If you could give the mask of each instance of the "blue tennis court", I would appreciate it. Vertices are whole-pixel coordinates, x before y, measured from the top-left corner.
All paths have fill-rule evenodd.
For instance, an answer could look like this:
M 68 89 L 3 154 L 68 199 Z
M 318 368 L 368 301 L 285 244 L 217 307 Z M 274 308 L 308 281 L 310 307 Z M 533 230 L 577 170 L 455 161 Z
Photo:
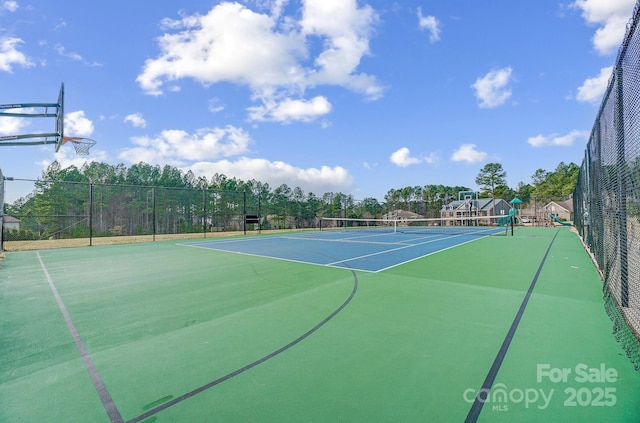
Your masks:
M 466 230 L 444 228 L 436 233 L 418 232 L 414 233 L 346 230 L 320 231 L 292 233 L 284 236 L 260 236 L 247 238 L 184 243 L 188 246 L 262 257 L 370 272 L 379 272 L 444 250 L 492 235 L 505 233 L 505 228 L 496 228 L 479 230 L 471 228 Z

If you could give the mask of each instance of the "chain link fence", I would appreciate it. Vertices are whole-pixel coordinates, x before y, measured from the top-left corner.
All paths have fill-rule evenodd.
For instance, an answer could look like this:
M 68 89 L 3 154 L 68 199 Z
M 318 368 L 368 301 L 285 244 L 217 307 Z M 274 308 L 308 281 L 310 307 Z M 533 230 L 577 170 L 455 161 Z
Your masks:
M 640 369 L 640 32 L 638 27 L 639 15 L 638 4 L 629 25 L 587 146 L 574 195 L 575 224 L 585 244 L 591 252 L 603 276 L 605 308 L 612 320 L 615 335 L 635 365 L 636 369 Z
M 1 178 L 2 182 L 0 189 L 1 195 L 8 195 L 14 192 L 28 192 L 23 196 L 7 203 L 4 209 L 3 226 L 0 250 L 26 249 L 30 244 L 35 248 L 45 248 L 44 243 L 35 241 L 48 241 L 49 246 L 79 246 L 107 243 L 146 241 L 167 238 L 168 234 L 174 237 L 207 237 L 217 233 L 248 232 L 262 230 L 316 227 L 317 218 L 293 214 L 292 206 L 277 204 L 252 193 L 233 191 L 218 191 L 210 189 L 194 189 L 122 185 L 115 185 Z M 52 241 L 67 240 L 66 244 Z

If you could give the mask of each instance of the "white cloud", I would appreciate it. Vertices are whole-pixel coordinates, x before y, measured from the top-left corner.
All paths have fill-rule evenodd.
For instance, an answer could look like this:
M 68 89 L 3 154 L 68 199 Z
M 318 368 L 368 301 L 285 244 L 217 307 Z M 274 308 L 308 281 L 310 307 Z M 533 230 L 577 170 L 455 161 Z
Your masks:
M 323 192 L 337 191 L 346 192 L 352 187 L 353 181 L 348 171 L 341 167 L 300 168 L 282 161 L 271 161 L 260 158 L 249 158 L 243 155 L 250 152 L 249 148 L 253 141 L 247 132 L 233 126 L 227 126 L 223 128 L 208 128 L 199 130 L 192 134 L 178 130 L 166 130 L 154 137 L 132 137 L 133 146 L 121 151 L 118 158 L 129 163 L 138 163 L 142 161 L 151 164 L 169 165 L 178 167 L 186 171 L 191 170 L 198 176 L 210 177 L 216 173 L 245 180 L 255 179 L 276 186 L 286 184 L 292 187 L 299 186 L 308 192 Z
M 17 2 L 12 0 L 7 0 L 0 4 L 0 10 L 6 10 L 10 12 L 15 12 L 18 8 L 19 7 Z
M 209 100 L 209 103 L 208 110 L 213 113 L 217 113 L 223 111 L 226 107 L 218 98 L 214 98 L 214 99 Z
M 29 122 L 26 118 L 12 117 L 0 117 L 0 135 L 16 135 L 24 131 L 22 130 L 28 126 L 29 126 Z M 23 109 L 22 112 L 26 112 L 30 109 Z M 10 111 L 9 109 L 4 111 Z
M 250 87 L 253 100 L 263 101 L 264 105 L 250 109 L 258 119 L 282 121 L 303 120 L 318 113 L 317 108 L 309 114 L 294 111 L 288 119 L 286 109 L 292 106 L 324 106 L 327 112 L 328 100 L 321 96 L 309 101 L 303 99 L 306 88 L 322 85 L 340 86 L 361 94 L 368 99 L 378 99 L 384 90 L 378 83 L 375 76 L 359 73 L 357 69 L 363 57 L 369 53 L 369 38 L 377 16 L 369 6 L 359 7 L 356 0 L 305 0 L 299 14 L 281 18 L 283 1 L 272 3 L 271 15 L 256 12 L 238 3 L 223 2 L 215 6 L 205 15 L 184 16 L 181 20 L 163 20 L 166 32 L 157 40 L 162 54 L 146 61 L 136 80 L 145 92 L 152 95 L 162 95 L 166 84 L 171 85 L 184 78 L 191 78 L 206 86 L 224 81 Z M 322 46 L 319 52 L 312 51 L 314 46 Z M 320 104 L 318 99 L 325 99 L 325 105 Z M 301 100 L 290 100 L 293 96 Z
M 427 15 L 425 17 L 422 13 L 422 9 L 419 7 L 417 11 L 419 21 L 419 25 L 420 29 L 425 29 L 429 31 L 430 35 L 430 40 L 432 43 L 440 40 L 440 23 L 436 17 Z
M 407 167 L 418 164 L 423 163 L 432 164 L 436 164 L 441 160 L 437 152 L 432 152 L 425 156 L 416 157 L 412 157 L 410 150 L 406 147 L 402 147 L 396 151 L 391 154 L 389 158 L 392 163 L 400 167 Z
M 590 134 L 588 131 L 574 130 L 565 135 L 552 134 L 546 136 L 541 134 L 534 137 L 530 137 L 527 141 L 534 148 L 549 146 L 566 146 L 564 147 L 572 146 L 577 139 L 587 140 Z
M 58 22 L 54 27 L 54 31 L 58 31 L 68 26 L 65 20 L 61 18 Z
M 403 147 L 392 153 L 390 157 L 390 161 L 394 164 L 400 167 L 406 167 L 417 164 L 421 163 L 422 159 L 411 157 L 409 148 Z
M 573 7 L 581 10 L 583 18 L 590 24 L 594 24 L 599 26 L 592 40 L 595 49 L 602 55 L 608 55 L 616 52 L 620 45 L 624 37 L 627 25 L 632 15 L 636 0 L 576 0 L 572 5 Z
M 60 56 L 68 58 L 75 61 L 81 62 L 88 66 L 95 67 L 99 67 L 103 65 L 97 61 L 90 62 L 85 60 L 79 53 L 73 52 L 67 52 L 65 47 L 61 44 L 57 44 L 54 49 Z
M 427 156 L 423 158 L 424 162 L 428 163 L 429 164 L 436 164 L 440 162 L 440 156 L 438 153 L 434 152 L 430 153 Z
M 34 66 L 33 62 L 23 53 L 18 50 L 18 46 L 23 43 L 23 40 L 13 37 L 0 37 L 0 71 L 11 73 L 14 65 L 18 65 L 26 68 Z
M 512 67 L 507 67 L 500 69 L 491 71 L 484 76 L 478 78 L 472 86 L 474 88 L 476 97 L 480 100 L 480 108 L 493 108 L 503 104 L 507 99 L 511 97 L 512 93 L 508 85 L 511 81 L 512 73 Z
M 135 127 L 141 128 L 145 128 L 147 123 L 145 119 L 143 117 L 141 113 L 135 113 L 127 115 L 124 119 L 124 122 L 128 122 L 130 123 Z
M 73 52 L 68 53 L 65 51 L 65 47 L 59 44 L 54 47 L 54 48 L 57 53 L 61 56 L 69 58 L 76 61 L 81 61 L 83 60 L 81 55 L 77 53 Z
M 279 33 L 275 30 L 277 23 L 270 16 L 256 13 L 237 3 L 224 2 L 214 6 L 205 16 L 197 15 L 187 16 L 175 21 L 165 19 L 164 24 L 166 30 L 180 30 L 180 32 L 167 32 L 157 39 L 162 53 L 158 58 L 146 60 L 142 73 L 137 76 L 137 81 L 145 92 L 154 95 L 161 94 L 165 81 L 174 81 L 184 78 L 192 78 L 206 85 L 226 81 L 246 85 L 256 89 L 265 86 L 275 86 L 298 83 L 302 76 L 302 71 L 296 59 L 305 55 L 305 43 L 295 34 Z
M 462 144 L 458 149 L 454 151 L 450 159 L 455 162 L 459 162 L 463 161 L 469 163 L 475 163 L 480 162 L 486 159 L 488 155 L 486 152 L 482 152 L 477 150 L 475 144 Z
M 216 173 L 245 180 L 255 179 L 275 187 L 285 184 L 292 188 L 298 186 L 303 189 L 306 193 L 347 192 L 352 188 L 353 179 L 347 170 L 339 166 L 334 167 L 324 166 L 320 168 L 311 168 L 303 169 L 281 161 L 270 161 L 263 159 L 242 157 L 234 161 L 224 160 L 213 162 L 198 162 L 188 167 L 197 176 L 204 176 L 209 177 Z
M 370 170 L 378 166 L 378 163 L 370 163 L 365 161 L 365 162 L 362 163 L 362 165 L 365 169 Z
M 586 79 L 582 86 L 579 87 L 576 99 L 581 102 L 598 103 L 600 102 L 606 89 L 613 70 L 613 65 L 608 67 L 602 68 L 598 76 Z
M 164 130 L 158 135 L 154 137 L 133 137 L 132 141 L 135 147 L 125 149 L 119 154 L 119 158 L 131 163 L 137 163 L 141 161 L 152 164 L 166 164 L 179 165 L 186 162 L 209 160 L 225 157 L 236 156 L 248 152 L 252 141 L 248 133 L 241 129 L 231 126 L 225 128 L 201 129 L 192 134 L 179 130 Z
M 365 74 L 355 74 L 356 70 L 362 58 L 369 53 L 369 38 L 371 34 L 373 25 L 377 22 L 378 18 L 373 9 L 368 5 L 358 8 L 357 0 L 305 0 L 303 4 L 302 17 L 300 24 L 306 42 L 315 36 L 324 43 L 324 49 L 314 60 L 315 68 L 307 70 L 308 74 L 307 83 L 311 85 L 324 84 L 342 86 L 363 94 L 371 99 L 379 98 L 382 94 L 382 88 L 377 84 L 375 77 Z
M 65 136 L 69 136 L 88 137 L 93 133 L 94 129 L 93 123 L 90 119 L 86 118 L 83 111 L 77 111 L 75 112 L 67 113 L 64 118 L 64 128 Z
M 309 101 L 286 99 L 280 102 L 272 101 L 265 101 L 263 105 L 248 108 L 250 120 L 257 121 L 272 121 L 286 123 L 294 121 L 310 122 L 329 113 L 331 109 L 331 105 L 325 97 L 318 96 Z

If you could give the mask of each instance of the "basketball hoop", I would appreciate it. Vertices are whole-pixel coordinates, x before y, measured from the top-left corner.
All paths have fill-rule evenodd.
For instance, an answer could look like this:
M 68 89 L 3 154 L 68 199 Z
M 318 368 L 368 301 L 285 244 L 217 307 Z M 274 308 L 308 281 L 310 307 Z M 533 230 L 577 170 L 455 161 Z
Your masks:
M 61 144 L 65 144 L 67 142 L 71 142 L 73 145 L 77 155 L 88 155 L 90 148 L 96 144 L 96 141 L 92 139 L 81 137 L 64 137 Z

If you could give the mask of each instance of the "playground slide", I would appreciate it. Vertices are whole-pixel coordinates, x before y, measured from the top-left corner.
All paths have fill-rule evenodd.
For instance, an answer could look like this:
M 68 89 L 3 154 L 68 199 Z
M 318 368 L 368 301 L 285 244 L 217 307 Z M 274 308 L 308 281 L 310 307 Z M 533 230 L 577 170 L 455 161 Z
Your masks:
M 552 214 L 551 216 L 554 221 L 561 224 L 561 225 L 568 226 L 572 226 L 572 223 L 570 222 L 561 221 L 557 216 Z

